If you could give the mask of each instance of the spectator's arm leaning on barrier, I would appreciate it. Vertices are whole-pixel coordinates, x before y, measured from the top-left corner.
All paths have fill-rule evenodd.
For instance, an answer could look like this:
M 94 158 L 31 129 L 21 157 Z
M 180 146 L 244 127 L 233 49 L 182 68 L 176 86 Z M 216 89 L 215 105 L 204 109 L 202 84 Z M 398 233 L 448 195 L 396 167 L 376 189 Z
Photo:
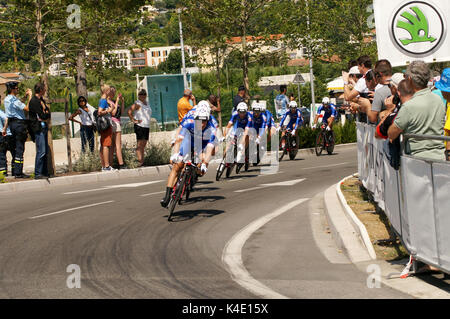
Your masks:
M 395 122 L 389 127 L 388 133 L 388 137 L 391 142 L 400 136 L 400 134 L 404 131 L 398 127 Z

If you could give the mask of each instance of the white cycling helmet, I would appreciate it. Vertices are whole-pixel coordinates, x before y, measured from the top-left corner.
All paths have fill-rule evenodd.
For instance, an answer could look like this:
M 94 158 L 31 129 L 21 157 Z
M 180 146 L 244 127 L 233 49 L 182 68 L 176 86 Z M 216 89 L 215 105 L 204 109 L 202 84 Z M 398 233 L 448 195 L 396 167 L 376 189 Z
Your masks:
M 328 97 L 324 97 L 322 101 L 322 104 L 330 104 L 330 99 Z
M 194 115 L 194 119 L 197 120 L 209 120 L 210 118 L 210 114 L 211 112 L 209 104 L 207 101 L 202 101 L 200 102 L 199 102 L 196 108 L 196 110 Z
M 261 104 L 257 102 L 253 102 L 251 108 L 252 106 L 252 110 L 255 111 L 259 111 L 259 112 L 263 111 L 263 107 L 262 104 Z
M 297 108 L 298 106 L 296 101 L 291 101 L 289 104 L 289 108 Z
M 246 103 L 244 102 L 240 102 L 237 106 L 236 110 L 239 112 L 246 112 L 248 111 L 248 107 Z

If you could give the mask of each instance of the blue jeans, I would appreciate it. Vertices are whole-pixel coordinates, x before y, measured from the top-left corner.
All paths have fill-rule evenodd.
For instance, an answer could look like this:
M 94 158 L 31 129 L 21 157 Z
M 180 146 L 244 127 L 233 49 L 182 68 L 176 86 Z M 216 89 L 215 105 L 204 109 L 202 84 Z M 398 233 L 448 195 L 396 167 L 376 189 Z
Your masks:
M 48 139 L 47 140 L 48 133 L 48 129 L 46 125 L 40 133 L 36 133 L 35 138 L 36 149 L 35 170 L 35 177 L 42 176 L 48 176 L 47 156 L 49 152 Z
M 92 126 L 86 126 L 82 125 L 80 130 L 81 144 L 82 151 L 83 153 L 85 152 L 86 144 L 89 144 L 89 148 L 92 154 L 94 152 L 94 148 L 95 136 L 94 131 Z

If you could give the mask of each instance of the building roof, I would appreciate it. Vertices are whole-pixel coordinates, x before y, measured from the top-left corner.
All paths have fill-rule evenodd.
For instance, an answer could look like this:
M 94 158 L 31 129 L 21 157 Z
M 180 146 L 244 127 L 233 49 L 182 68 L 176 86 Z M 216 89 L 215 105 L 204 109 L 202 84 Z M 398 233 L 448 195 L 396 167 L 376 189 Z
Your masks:
M 24 76 L 20 73 L 0 73 L 0 77 L 5 79 L 12 80 L 18 80 L 22 77 Z
M 242 37 L 232 37 L 227 40 L 227 43 L 232 44 L 240 44 L 242 41 Z M 264 37 L 262 36 L 255 37 L 253 36 L 246 36 L 246 40 L 247 42 L 251 42 L 264 39 Z M 270 39 L 273 40 L 278 40 L 282 38 L 283 36 L 283 34 L 278 34 L 274 35 L 270 35 Z

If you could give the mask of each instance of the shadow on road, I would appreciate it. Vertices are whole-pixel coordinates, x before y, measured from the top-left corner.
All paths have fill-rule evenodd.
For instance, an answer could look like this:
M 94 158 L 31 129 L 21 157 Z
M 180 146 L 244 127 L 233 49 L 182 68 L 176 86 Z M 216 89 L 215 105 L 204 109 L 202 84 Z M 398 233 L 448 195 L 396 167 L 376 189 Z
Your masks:
M 175 212 L 172 216 L 172 222 L 181 222 L 185 221 L 190 220 L 196 217 L 200 217 L 209 218 L 223 213 L 226 211 L 221 210 L 217 210 L 201 209 L 199 210 L 183 210 Z
M 221 188 L 215 187 L 203 187 L 199 188 L 195 187 L 194 190 L 194 192 L 208 192 L 216 190 L 218 190 Z
M 211 181 L 197 181 L 196 184 L 205 185 L 209 184 L 213 184 L 215 182 Z

